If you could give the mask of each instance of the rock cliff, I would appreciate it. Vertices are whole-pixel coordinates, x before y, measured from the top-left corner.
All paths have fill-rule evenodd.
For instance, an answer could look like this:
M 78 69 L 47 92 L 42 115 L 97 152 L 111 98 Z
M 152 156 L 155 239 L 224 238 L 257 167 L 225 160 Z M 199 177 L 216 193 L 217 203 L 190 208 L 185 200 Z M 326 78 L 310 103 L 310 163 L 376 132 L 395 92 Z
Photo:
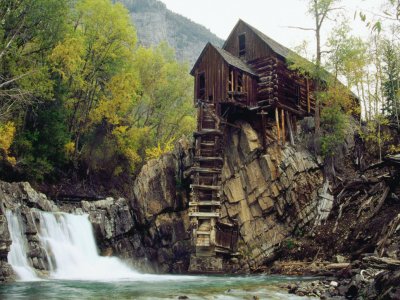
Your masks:
M 196 23 L 186 18 L 167 9 L 164 3 L 156 0 L 119 0 L 129 9 L 133 22 L 136 26 L 139 43 L 145 46 L 152 46 L 157 45 L 162 42 L 166 42 L 175 50 L 177 59 L 181 61 L 189 62 L 190 65 L 193 65 L 205 45 L 210 42 L 218 46 L 222 45 L 223 41 L 203 26 Z
M 273 143 L 267 149 L 265 154 L 262 150 L 261 144 L 256 132 L 247 122 L 237 122 L 240 129 L 230 128 L 227 136 L 225 158 L 223 170 L 223 204 L 222 215 L 224 219 L 238 222 L 240 235 L 239 250 L 241 254 L 241 270 L 253 270 L 261 266 L 265 260 L 272 256 L 277 247 L 286 239 L 298 232 L 311 228 L 327 217 L 332 206 L 333 197 L 328 193 L 328 183 L 324 182 L 322 171 L 315 157 L 308 151 L 300 146 L 296 148 L 287 144 L 284 148 Z
M 15 279 L 15 275 L 7 261 L 7 255 L 10 250 L 11 240 L 6 213 L 7 210 L 15 212 L 18 217 L 22 219 L 24 225 L 23 229 L 27 240 L 27 257 L 31 266 L 37 270 L 37 272 L 45 274 L 49 267 L 49 263 L 46 258 L 45 251 L 40 245 L 36 223 L 37 221 L 34 210 L 51 211 L 59 211 L 58 207 L 43 194 L 37 192 L 27 182 L 10 184 L 5 182 L 0 182 L 0 269 L 0 281 L 6 281 Z

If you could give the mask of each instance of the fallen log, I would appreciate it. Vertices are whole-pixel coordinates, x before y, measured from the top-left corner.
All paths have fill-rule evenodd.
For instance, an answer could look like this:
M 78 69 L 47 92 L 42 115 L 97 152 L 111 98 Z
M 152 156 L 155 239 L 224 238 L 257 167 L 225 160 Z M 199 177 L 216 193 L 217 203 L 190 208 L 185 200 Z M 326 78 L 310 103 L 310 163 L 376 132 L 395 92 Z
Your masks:
M 332 270 L 336 270 L 345 269 L 349 267 L 350 265 L 350 263 L 334 263 L 326 265 L 326 269 Z
M 390 187 L 386 187 L 386 190 L 385 188 L 384 192 L 380 198 L 377 205 L 371 215 L 370 218 L 374 217 L 379 211 L 383 205 L 389 193 L 390 189 Z
M 362 259 L 362 264 L 363 262 L 364 267 L 368 267 L 381 269 L 394 270 L 400 269 L 400 260 L 393 259 L 386 257 L 367 256 Z

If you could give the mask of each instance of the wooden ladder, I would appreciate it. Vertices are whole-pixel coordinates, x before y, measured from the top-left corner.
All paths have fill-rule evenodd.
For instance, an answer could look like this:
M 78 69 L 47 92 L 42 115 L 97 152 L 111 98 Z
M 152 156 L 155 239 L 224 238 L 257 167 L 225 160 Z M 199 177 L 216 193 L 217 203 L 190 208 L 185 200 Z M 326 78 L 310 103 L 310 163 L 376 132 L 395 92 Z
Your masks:
M 191 188 L 191 200 L 189 204 L 189 214 L 192 226 L 192 233 L 193 243 L 196 248 L 196 256 L 215 256 L 216 223 L 220 217 L 220 210 L 221 204 L 220 200 L 221 178 L 223 163 L 223 138 L 224 124 L 217 115 L 214 103 L 206 103 L 200 100 L 198 102 L 198 121 L 197 132 L 194 133 L 195 143 L 195 150 L 194 165 L 191 170 L 193 181 Z

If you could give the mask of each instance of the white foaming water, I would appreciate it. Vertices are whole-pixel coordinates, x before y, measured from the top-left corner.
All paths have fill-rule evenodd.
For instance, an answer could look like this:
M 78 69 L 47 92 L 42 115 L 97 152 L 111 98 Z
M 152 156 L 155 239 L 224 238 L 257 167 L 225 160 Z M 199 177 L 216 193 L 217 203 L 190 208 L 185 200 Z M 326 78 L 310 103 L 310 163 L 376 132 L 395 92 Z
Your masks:
M 200 277 L 141 274 L 128 266 L 116 257 L 103 257 L 98 254 L 91 224 L 88 219 L 88 215 L 75 215 L 64 213 L 50 213 L 37 210 L 33 213 L 39 218 L 39 223 L 37 229 L 39 233 L 40 243 L 45 251 L 49 265 L 50 277 L 54 279 L 77 280 L 114 281 L 147 281 L 154 282 L 158 281 L 193 280 Z M 7 219 L 12 241 L 11 251 L 9 252 L 8 260 L 22 281 L 40 280 L 36 275 L 26 256 L 27 250 L 27 242 L 23 230 L 23 224 L 18 216 L 7 210 Z
M 88 215 L 75 215 L 64 213 L 52 213 L 37 211 L 40 219 L 40 226 L 39 230 L 41 243 L 46 250 L 50 264 L 51 277 L 55 279 L 80 280 L 115 281 L 127 280 L 142 281 L 153 281 L 176 280 L 194 280 L 193 276 L 179 276 L 159 275 L 141 274 L 129 267 L 116 257 L 103 257 L 98 254 L 91 224 L 88 219 Z
M 38 212 L 40 220 L 40 238 L 42 245 L 46 248 L 50 265 L 51 277 L 58 279 L 104 280 L 112 280 L 131 279 L 140 275 L 115 257 L 103 257 L 98 255 L 91 225 L 87 215 L 75 215 L 63 213 L 55 213 Z
M 36 275 L 33 269 L 30 265 L 26 256 L 27 250 L 27 241 L 23 231 L 23 227 L 19 224 L 21 224 L 19 215 L 7 210 L 6 212 L 6 216 L 8 223 L 8 227 L 10 234 L 12 242 L 7 258 L 9 263 L 12 267 L 17 275 L 19 280 L 26 281 L 34 281 L 39 279 Z

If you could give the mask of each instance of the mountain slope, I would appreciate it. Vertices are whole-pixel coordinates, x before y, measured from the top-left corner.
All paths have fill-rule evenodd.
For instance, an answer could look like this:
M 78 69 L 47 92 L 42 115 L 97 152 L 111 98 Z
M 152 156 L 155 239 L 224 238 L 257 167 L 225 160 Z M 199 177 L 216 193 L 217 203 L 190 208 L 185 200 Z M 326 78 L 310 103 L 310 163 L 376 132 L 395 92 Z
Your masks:
M 181 61 L 188 61 L 192 66 L 208 41 L 218 46 L 222 46 L 223 40 L 219 38 L 209 30 L 203 26 L 192 21 L 187 18 L 168 10 L 165 4 L 156 0 L 120 0 L 129 10 L 133 21 L 136 27 L 139 41 L 139 43 L 145 46 L 149 46 L 156 45 L 163 41 L 167 41 L 170 46 L 175 49 L 177 59 Z

